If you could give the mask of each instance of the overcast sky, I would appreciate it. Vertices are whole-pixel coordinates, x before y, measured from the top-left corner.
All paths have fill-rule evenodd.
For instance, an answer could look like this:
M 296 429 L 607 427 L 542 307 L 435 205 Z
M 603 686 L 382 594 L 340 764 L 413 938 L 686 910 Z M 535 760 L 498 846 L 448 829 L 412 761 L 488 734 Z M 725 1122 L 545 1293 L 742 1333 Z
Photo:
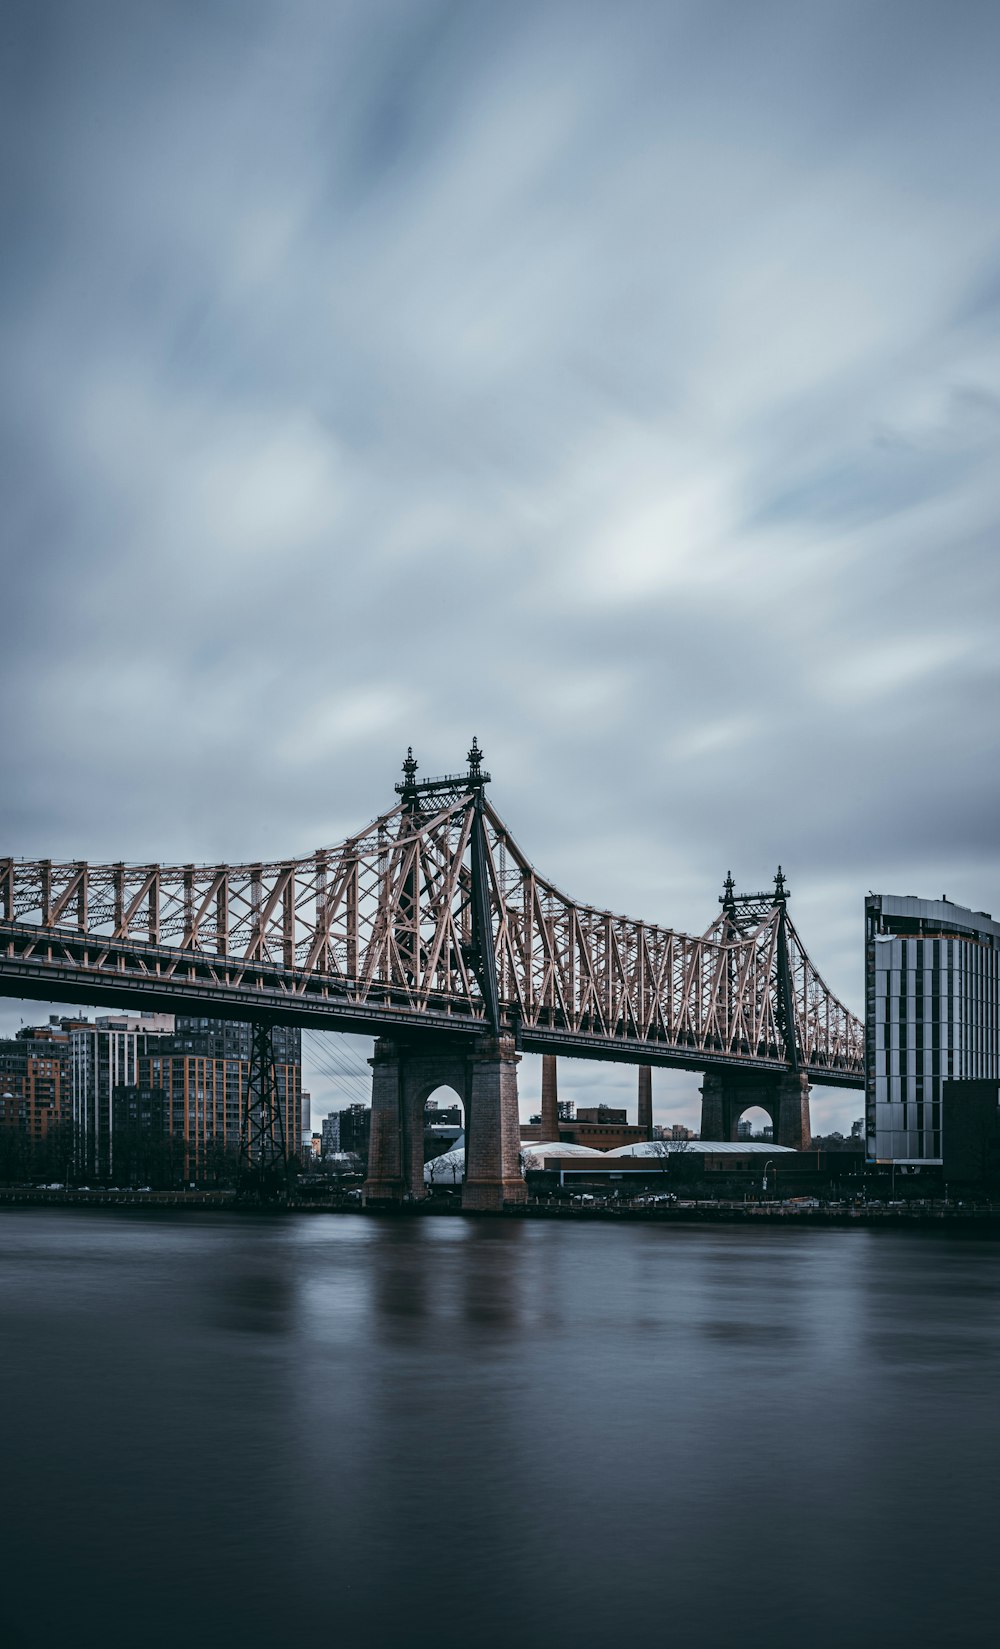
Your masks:
M 295 854 L 341 839 L 387 806 L 408 743 L 428 773 L 455 766 L 477 732 L 493 774 L 492 799 L 535 864 L 578 899 L 698 932 L 713 918 L 724 872 L 755 889 L 785 865 L 798 929 L 830 986 L 863 1011 L 862 906 L 869 887 L 1000 909 L 997 646 L 1000 605 L 1000 8 L 991 0 L 659 0 L 503 0 L 6 0 L 0 23 L 3 180 L 3 782 L 0 853 L 171 861 Z M 578 1099 L 632 1094 L 633 1075 L 616 1066 L 584 1066 Z M 697 1077 L 656 1077 L 659 1112 L 695 1119 Z M 841 1126 L 860 1111 L 859 1096 L 814 1093 L 814 1127 Z M 538 1089 L 536 1062 L 525 1062 L 525 1111 Z M 4 1005 L 6 1024 L 39 1011 Z

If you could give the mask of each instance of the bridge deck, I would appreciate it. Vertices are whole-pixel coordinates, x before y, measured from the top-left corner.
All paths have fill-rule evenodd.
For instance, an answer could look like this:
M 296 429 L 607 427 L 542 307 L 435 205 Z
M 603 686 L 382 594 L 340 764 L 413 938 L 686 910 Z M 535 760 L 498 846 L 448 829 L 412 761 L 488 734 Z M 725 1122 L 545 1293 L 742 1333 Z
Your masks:
M 240 1021 L 264 1017 L 277 1024 L 378 1036 L 396 1034 L 407 1039 L 481 1036 L 489 1030 L 483 1012 L 463 1011 L 461 1002 L 415 1003 L 404 989 L 377 984 L 364 994 L 344 978 L 285 968 L 279 965 L 80 934 L 68 929 L 44 929 L 35 924 L 0 922 L 0 996 L 129 1011 L 188 1013 Z M 503 1015 L 524 1051 L 700 1071 L 720 1069 L 781 1073 L 792 1067 L 777 1054 L 723 1051 L 707 1042 L 671 1042 L 565 1028 L 554 1022 L 519 1026 L 509 1012 Z M 801 1067 L 813 1082 L 848 1088 L 864 1087 L 863 1071 L 812 1064 Z

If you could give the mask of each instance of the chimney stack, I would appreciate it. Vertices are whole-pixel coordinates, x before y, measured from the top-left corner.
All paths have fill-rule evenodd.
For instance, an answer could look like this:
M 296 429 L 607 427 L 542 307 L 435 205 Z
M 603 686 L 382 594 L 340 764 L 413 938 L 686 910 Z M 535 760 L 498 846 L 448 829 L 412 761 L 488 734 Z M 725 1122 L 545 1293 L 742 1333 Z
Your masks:
M 544 1144 L 559 1141 L 559 1126 L 557 1084 L 557 1066 L 556 1055 L 544 1054 L 542 1058 L 541 1140 Z
M 646 1140 L 653 1140 L 652 1090 L 652 1068 L 647 1066 L 640 1066 L 638 1073 L 638 1126 L 643 1132 Z

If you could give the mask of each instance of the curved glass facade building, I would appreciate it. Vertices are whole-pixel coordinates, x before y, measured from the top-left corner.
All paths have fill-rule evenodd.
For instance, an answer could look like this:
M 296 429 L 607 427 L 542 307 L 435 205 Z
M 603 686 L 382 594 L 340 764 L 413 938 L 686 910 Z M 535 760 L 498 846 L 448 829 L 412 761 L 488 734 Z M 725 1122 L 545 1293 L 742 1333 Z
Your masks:
M 907 1165 L 942 1162 L 942 1082 L 1000 1078 L 1000 925 L 987 912 L 973 912 L 948 901 L 873 894 L 866 898 L 866 1127 L 868 1157 Z

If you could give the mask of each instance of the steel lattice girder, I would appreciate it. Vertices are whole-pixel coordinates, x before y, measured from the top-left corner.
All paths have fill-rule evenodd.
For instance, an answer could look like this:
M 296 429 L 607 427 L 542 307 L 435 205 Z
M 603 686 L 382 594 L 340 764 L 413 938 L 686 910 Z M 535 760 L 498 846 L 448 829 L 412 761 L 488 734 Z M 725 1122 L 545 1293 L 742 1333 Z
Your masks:
M 458 787 L 442 796 L 409 798 L 342 845 L 278 863 L 167 866 L 0 860 L 0 993 L 53 1000 L 143 1002 L 246 1018 L 263 1011 L 290 1022 L 323 1024 L 334 1019 L 368 1031 L 404 1026 L 460 1032 L 485 1028 L 484 966 L 495 978 L 500 1018 L 520 1032 L 524 1045 L 706 1068 L 716 1063 L 788 1068 L 790 1044 L 800 1068 L 825 1080 L 860 1086 L 863 1075 L 863 1025 L 828 989 L 809 958 L 780 899 L 747 931 L 736 930 L 723 913 L 700 938 L 577 904 L 536 872 L 478 786 Z M 484 958 L 473 901 L 473 847 L 484 875 L 490 933 Z M 794 1026 L 782 1005 L 778 961 L 781 926 Z

